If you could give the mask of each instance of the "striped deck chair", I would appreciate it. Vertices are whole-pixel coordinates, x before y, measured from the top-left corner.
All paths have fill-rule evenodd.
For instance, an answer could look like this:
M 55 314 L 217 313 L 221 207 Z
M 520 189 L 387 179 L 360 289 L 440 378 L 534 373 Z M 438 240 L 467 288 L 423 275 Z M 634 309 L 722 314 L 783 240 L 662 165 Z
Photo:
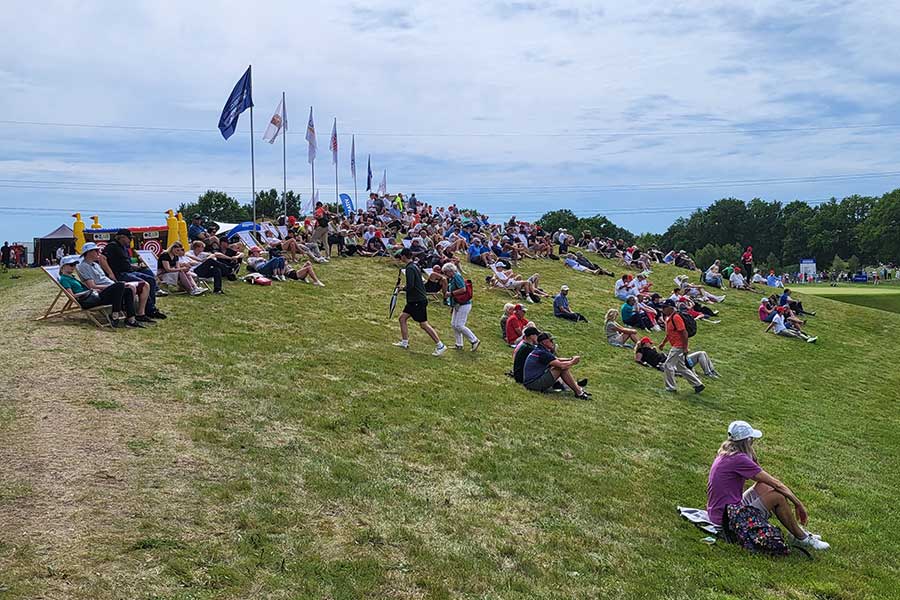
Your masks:
M 74 294 L 59 283 L 59 266 L 42 267 L 42 269 L 59 289 L 55 298 L 43 315 L 37 318 L 38 321 L 56 318 L 69 318 L 77 316 L 85 316 L 95 325 L 100 328 L 112 325 L 108 313 L 110 307 L 106 305 L 85 309 L 80 306 Z M 97 317 L 102 315 L 102 320 Z

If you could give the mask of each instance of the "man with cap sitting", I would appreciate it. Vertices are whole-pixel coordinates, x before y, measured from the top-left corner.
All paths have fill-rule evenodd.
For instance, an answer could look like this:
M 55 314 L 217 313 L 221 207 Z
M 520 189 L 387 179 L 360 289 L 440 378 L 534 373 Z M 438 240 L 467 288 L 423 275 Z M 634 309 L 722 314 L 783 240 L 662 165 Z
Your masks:
M 556 347 L 553 336 L 548 332 L 542 332 L 536 337 L 537 344 L 528 356 L 523 367 L 523 383 L 526 389 L 543 392 L 551 389 L 559 379 L 572 390 L 579 399 L 590 399 L 591 395 L 581 387 L 586 385 L 587 381 L 576 382 L 572 374 L 571 369 L 580 362 L 580 356 L 575 356 L 571 358 L 558 358 L 555 354 Z
M 535 326 L 527 326 L 524 331 L 522 339 L 514 350 L 513 375 L 514 380 L 518 383 L 523 383 L 524 367 L 527 358 L 535 347 L 537 343 L 537 339 L 540 332 Z
M 124 228 L 117 231 L 115 235 L 115 241 L 110 241 L 103 250 L 107 265 L 117 281 L 126 282 L 143 282 L 149 285 L 149 294 L 146 307 L 146 316 L 155 319 L 165 319 L 166 315 L 156 308 L 156 297 L 159 291 L 156 277 L 146 266 L 140 267 L 132 264 L 130 256 L 130 249 L 132 237 L 130 230 Z
M 554 316 L 576 322 L 581 321 L 587 322 L 587 319 L 580 314 L 571 310 L 570 310 L 568 298 L 569 287 L 566 285 L 561 285 L 560 292 L 554 299 L 553 308 L 554 312 Z
M 676 392 L 675 375 L 682 375 L 694 388 L 695 393 L 700 393 L 706 388 L 700 380 L 686 364 L 689 336 L 683 318 L 675 311 L 676 305 L 672 300 L 666 300 L 663 304 L 662 310 L 665 317 L 666 331 L 666 336 L 659 345 L 660 352 L 668 342 L 672 347 L 667 356 L 663 366 L 665 386 L 667 391 Z
M 525 316 L 526 308 L 520 304 L 516 304 L 513 309 L 512 313 L 508 318 L 506 324 L 506 334 L 505 336 L 506 342 L 512 346 L 516 345 L 521 339 L 524 332 L 524 328 L 529 324 Z
M 133 308 L 133 301 L 130 290 L 126 305 L 125 295 L 127 288 L 123 282 L 115 282 L 111 285 L 92 289 L 87 287 L 73 275 L 80 260 L 79 256 L 65 256 L 60 260 L 59 284 L 73 294 L 81 307 L 85 309 L 109 305 L 112 311 L 110 316 L 112 327 L 119 327 L 124 319 L 125 325 L 130 327 L 143 328 L 142 324 L 136 321 Z
M 79 277 L 86 287 L 101 293 L 107 288 L 118 285 L 123 285 L 123 307 L 128 318 L 135 317 L 137 321 L 146 322 L 152 321 L 145 313 L 150 287 L 142 282 L 117 282 L 108 277 L 101 265 L 101 252 L 97 244 L 93 242 L 87 242 L 82 247 L 81 262 L 75 267 Z
M 199 214 L 194 214 L 191 219 L 191 223 L 188 229 L 188 236 L 190 241 L 201 239 L 203 239 L 203 234 L 207 233 L 207 229 L 202 226 L 202 216 Z

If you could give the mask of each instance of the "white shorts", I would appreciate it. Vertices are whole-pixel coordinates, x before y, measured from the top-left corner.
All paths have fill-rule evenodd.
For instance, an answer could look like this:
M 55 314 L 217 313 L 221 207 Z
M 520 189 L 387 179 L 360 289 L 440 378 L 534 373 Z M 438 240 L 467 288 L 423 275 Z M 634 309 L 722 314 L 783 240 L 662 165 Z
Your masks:
M 767 519 L 771 515 L 753 486 L 752 486 L 743 493 L 741 504 L 743 506 L 751 506 L 762 512 Z

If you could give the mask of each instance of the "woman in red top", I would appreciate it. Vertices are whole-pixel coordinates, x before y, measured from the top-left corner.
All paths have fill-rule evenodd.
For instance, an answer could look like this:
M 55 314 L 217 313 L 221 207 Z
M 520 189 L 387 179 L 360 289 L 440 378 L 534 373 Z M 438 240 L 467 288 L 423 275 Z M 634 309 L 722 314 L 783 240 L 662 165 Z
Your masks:
M 741 259 L 742 264 L 744 272 L 749 277 L 751 273 L 753 273 L 752 267 L 753 265 L 752 246 L 747 246 L 746 251 L 742 254 Z

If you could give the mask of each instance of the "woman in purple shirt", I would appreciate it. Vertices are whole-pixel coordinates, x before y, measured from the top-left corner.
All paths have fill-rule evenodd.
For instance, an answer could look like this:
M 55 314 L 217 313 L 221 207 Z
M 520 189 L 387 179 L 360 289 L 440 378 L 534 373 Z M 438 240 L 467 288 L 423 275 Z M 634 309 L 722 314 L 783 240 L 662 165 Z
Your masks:
M 753 428 L 746 421 L 733 421 L 728 428 L 728 437 L 722 444 L 710 469 L 707 490 L 708 498 L 707 511 L 711 522 L 721 526 L 726 506 L 735 504 L 754 507 L 767 519 L 773 513 L 782 524 L 794 537 L 797 545 L 817 550 L 827 550 L 830 546 L 817 535 L 808 533 L 803 527 L 807 522 L 808 516 L 805 506 L 790 489 L 759 466 L 753 444 L 754 440 L 762 437 L 762 432 Z M 744 485 L 747 480 L 753 480 L 755 484 L 744 491 Z

